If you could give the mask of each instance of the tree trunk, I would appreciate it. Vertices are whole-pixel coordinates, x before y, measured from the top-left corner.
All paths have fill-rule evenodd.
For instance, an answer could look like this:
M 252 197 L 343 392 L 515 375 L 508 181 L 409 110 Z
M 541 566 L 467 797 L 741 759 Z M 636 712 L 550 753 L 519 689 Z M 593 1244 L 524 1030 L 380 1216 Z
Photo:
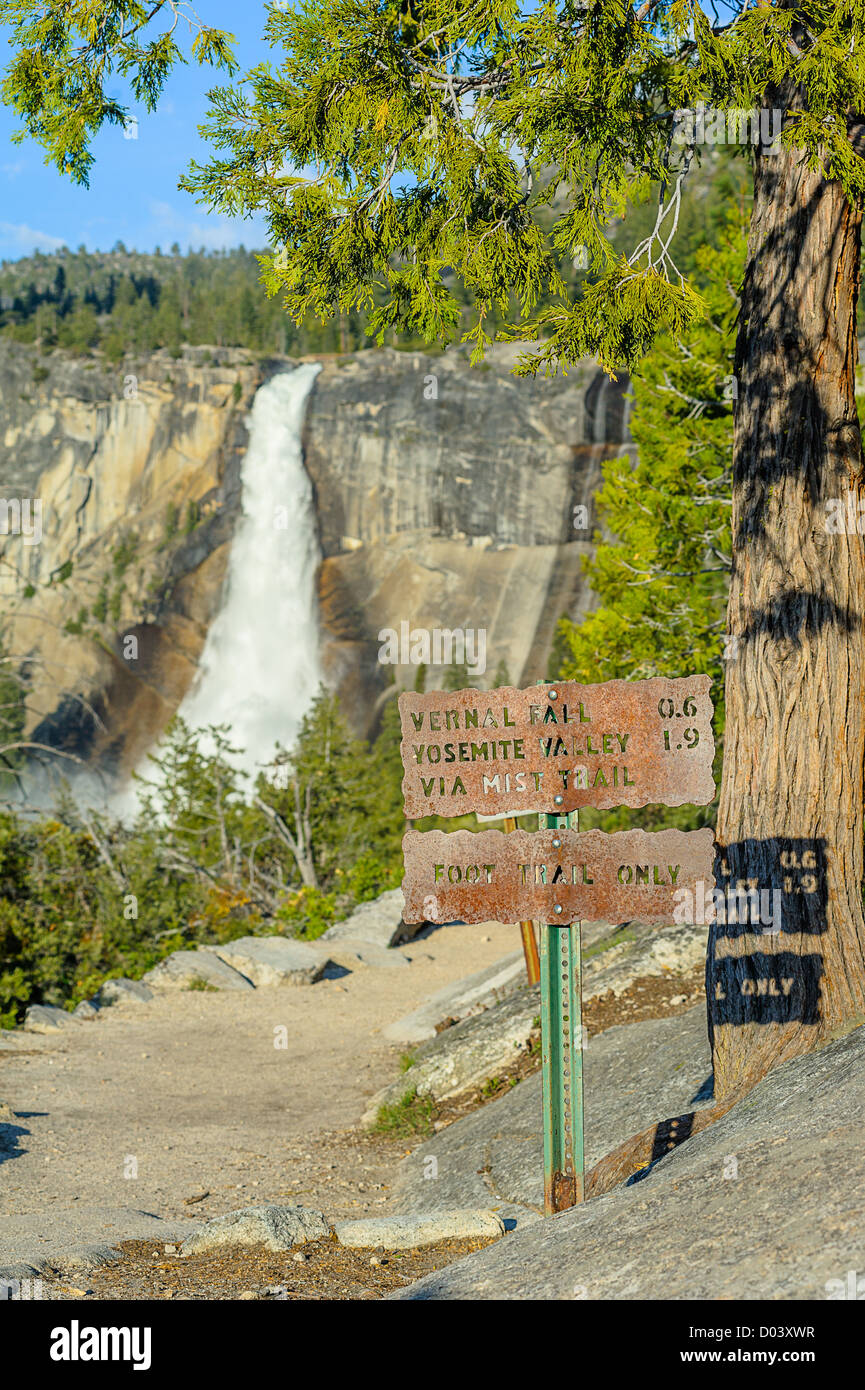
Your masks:
M 865 1020 L 865 922 L 863 918 L 863 761 L 865 757 L 865 568 L 862 537 L 856 529 L 863 489 L 862 447 L 854 396 L 861 212 L 850 207 L 840 187 L 803 164 L 801 152 L 782 150 L 776 156 L 757 151 L 754 201 L 736 356 L 737 400 L 733 460 L 733 565 L 728 615 L 731 658 L 726 677 L 726 741 L 718 823 L 719 887 L 774 889 L 781 919 L 757 922 L 717 922 L 711 929 L 706 984 L 718 1098 L 752 1084 L 771 1067 Z M 841 511 L 843 530 L 832 531 L 830 518 Z

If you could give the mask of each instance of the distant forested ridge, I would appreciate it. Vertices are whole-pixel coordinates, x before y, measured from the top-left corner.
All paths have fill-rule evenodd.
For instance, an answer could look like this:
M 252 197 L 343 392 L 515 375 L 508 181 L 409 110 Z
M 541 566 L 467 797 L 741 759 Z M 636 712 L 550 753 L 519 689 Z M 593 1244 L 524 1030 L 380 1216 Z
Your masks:
M 177 244 L 167 253 L 137 253 L 118 243 L 110 253 L 66 250 L 0 263 L 0 333 L 47 350 L 59 347 L 80 355 L 97 349 L 116 361 L 127 351 L 178 350 L 184 344 L 247 348 L 254 352 L 299 355 L 355 350 L 369 343 L 354 314 L 327 323 L 295 328 L 277 299 L 269 299 L 259 281 L 260 268 L 255 252 L 240 247 L 224 251 L 181 251 Z
M 218 251 L 182 250 L 176 243 L 166 252 L 140 253 L 119 242 L 108 252 L 67 249 L 0 263 L 0 333 L 48 352 L 57 347 L 80 355 L 99 350 L 117 362 L 126 351 L 180 350 L 182 345 L 245 348 L 253 352 L 296 356 L 355 351 L 376 343 L 364 330 L 360 314 L 345 312 L 323 324 L 312 320 L 300 329 L 289 318 L 279 296 L 269 297 L 260 279 L 259 252 L 241 247 Z M 678 259 L 683 270 L 691 270 L 699 246 L 716 243 L 730 198 L 742 198 L 742 172 L 730 150 L 712 150 L 694 174 L 683 200 L 677 239 Z M 657 211 L 651 198 L 629 216 L 628 239 L 650 231 Z M 559 269 L 566 284 L 575 292 L 587 275 L 577 255 L 559 258 Z M 389 334 L 387 345 L 430 350 L 420 337 Z M 627 250 L 623 223 L 611 235 Z M 470 296 L 459 286 L 454 294 L 469 309 Z M 495 311 L 489 327 L 499 327 L 508 316 Z

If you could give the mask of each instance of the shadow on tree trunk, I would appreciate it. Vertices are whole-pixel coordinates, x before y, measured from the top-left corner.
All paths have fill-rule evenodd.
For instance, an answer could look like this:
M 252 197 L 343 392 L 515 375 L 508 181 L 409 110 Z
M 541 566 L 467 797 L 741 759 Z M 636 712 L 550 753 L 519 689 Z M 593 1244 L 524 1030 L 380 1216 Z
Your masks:
M 772 1030 L 778 1034 L 765 1072 L 786 1059 L 783 1029 L 792 1023 L 815 1028 L 814 1046 L 829 1042 L 832 1037 L 815 1033 L 821 1017 L 822 939 L 828 930 L 826 845 L 821 839 L 776 838 L 759 841 L 747 840 L 719 848 L 715 871 L 717 920 L 710 926 L 707 966 L 707 1015 L 710 1043 L 720 1027 Z M 751 1070 L 738 1087 L 715 1100 L 713 1105 L 665 1119 L 632 1137 L 600 1161 L 587 1175 L 586 1196 L 598 1196 L 623 1182 L 640 1181 L 668 1153 L 721 1118 L 762 1078 Z M 709 1099 L 713 1094 L 712 1077 L 693 1099 Z M 799 1055 L 803 1050 L 800 1037 L 788 1055 Z M 760 865 L 759 880 L 754 876 L 754 865 Z

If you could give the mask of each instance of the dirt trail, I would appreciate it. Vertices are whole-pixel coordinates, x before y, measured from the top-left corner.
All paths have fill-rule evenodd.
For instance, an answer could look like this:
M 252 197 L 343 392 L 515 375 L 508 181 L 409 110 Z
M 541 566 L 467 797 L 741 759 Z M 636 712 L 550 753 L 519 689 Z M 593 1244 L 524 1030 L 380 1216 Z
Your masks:
M 91 1207 L 134 1208 L 170 1217 L 201 1218 L 272 1199 L 320 1206 L 330 1218 L 378 1212 L 385 1201 L 392 1162 L 406 1144 L 365 1141 L 350 1133 L 371 1094 L 395 1076 L 401 1049 L 381 1038 L 380 1028 L 416 1007 L 432 992 L 494 962 L 519 946 L 515 928 L 489 924 L 445 927 L 398 950 L 412 961 L 409 968 L 364 969 L 305 988 L 275 988 L 241 993 L 171 992 L 144 1004 L 123 1004 L 104 1011 L 96 1020 L 51 1038 L 20 1034 L 0 1049 L 0 1100 L 10 1105 L 22 1130 L 16 1149 L 0 1156 L 0 1264 L 5 1220 L 34 1216 L 48 1246 L 53 1214 Z M 287 1029 L 287 1048 L 275 1048 L 275 1029 Z M 209 1195 L 191 1204 L 186 1200 L 206 1190 Z

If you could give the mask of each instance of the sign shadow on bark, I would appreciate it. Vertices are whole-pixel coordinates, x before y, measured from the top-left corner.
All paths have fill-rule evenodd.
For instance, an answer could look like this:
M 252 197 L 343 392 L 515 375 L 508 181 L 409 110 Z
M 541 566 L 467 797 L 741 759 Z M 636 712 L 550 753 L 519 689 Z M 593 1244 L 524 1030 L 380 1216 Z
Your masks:
M 710 1043 L 719 1025 L 818 1024 L 823 961 L 820 939 L 828 931 L 826 842 L 822 839 L 773 837 L 761 840 L 745 839 L 719 848 L 715 865 L 717 920 L 710 926 L 707 962 L 707 1015 Z M 715 1100 L 715 1104 L 665 1119 L 632 1138 L 596 1165 L 588 1180 L 588 1195 L 600 1195 L 622 1181 L 630 1185 L 644 1180 L 671 1151 L 722 1117 L 751 1087 L 746 1085 Z M 713 1099 L 713 1078 L 711 1074 L 692 1100 L 696 1103 Z
M 710 1042 L 717 1026 L 798 1022 L 807 1025 L 818 1024 L 823 958 L 818 939 L 827 931 L 827 869 L 824 839 L 774 837 L 762 840 L 744 839 L 719 850 L 715 869 L 718 915 L 710 929 L 707 959 L 707 993 Z

